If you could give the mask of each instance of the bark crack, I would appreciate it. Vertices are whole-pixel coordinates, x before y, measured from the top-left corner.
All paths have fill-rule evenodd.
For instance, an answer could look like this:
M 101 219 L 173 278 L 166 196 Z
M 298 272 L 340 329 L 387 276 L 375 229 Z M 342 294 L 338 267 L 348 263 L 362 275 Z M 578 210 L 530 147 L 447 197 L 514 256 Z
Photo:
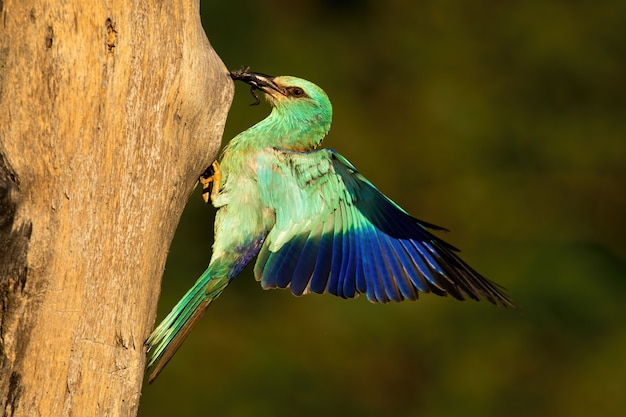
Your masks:
M 24 389 L 21 382 L 20 363 L 29 339 L 29 330 L 17 337 L 16 333 L 17 327 L 21 327 L 22 313 L 25 303 L 24 289 L 26 284 L 28 268 L 26 262 L 29 243 L 32 231 L 32 225 L 30 221 L 23 222 L 15 228 L 15 218 L 19 201 L 19 192 L 20 184 L 19 179 L 0 148 L 0 344 L 0 391 L 6 392 L 6 397 L 0 400 L 4 416 L 12 416 L 15 412 Z

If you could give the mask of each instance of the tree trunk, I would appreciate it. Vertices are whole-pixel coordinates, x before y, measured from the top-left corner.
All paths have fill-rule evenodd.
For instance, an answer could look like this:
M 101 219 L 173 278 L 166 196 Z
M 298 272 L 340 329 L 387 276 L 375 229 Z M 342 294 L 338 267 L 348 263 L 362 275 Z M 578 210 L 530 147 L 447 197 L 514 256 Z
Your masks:
M 198 1 L 160 1 L 0 0 L 0 412 L 8 416 L 136 416 L 146 359 L 144 341 L 153 327 L 161 277 L 169 246 L 182 211 L 199 175 L 212 161 L 218 149 L 233 86 L 222 63 L 211 48 L 200 23 Z

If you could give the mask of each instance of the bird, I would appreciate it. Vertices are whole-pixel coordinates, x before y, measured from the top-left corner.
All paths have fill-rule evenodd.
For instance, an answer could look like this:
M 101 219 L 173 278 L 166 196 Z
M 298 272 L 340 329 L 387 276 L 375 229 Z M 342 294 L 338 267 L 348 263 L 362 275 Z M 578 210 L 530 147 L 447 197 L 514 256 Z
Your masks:
M 514 303 L 499 285 L 483 277 L 460 258 L 455 247 L 433 234 L 447 229 L 415 218 L 376 188 L 343 156 L 333 149 L 319 147 L 331 126 L 332 106 L 326 93 L 312 82 L 292 76 L 270 76 L 244 68 L 230 72 L 230 78 L 249 84 L 258 105 L 257 91 L 262 92 L 271 106 L 271 112 L 267 117 L 233 138 L 226 146 L 219 161 L 214 162 L 200 179 L 205 200 L 210 200 L 216 209 L 212 255 L 207 269 L 147 339 L 149 382 L 154 380 L 174 354 L 213 301 L 256 255 L 254 275 L 264 289 L 287 288 L 296 296 L 311 293 L 329 293 L 342 298 L 353 298 L 362 293 L 374 304 L 417 299 L 420 292 L 459 299 L 487 300 L 495 305 L 514 307 Z

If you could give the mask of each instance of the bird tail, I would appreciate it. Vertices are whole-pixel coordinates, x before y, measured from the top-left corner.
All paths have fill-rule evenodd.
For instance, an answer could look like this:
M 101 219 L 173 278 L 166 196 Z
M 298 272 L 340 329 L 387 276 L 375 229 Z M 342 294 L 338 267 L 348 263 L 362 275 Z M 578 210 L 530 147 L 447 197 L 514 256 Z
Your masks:
M 149 355 L 147 367 L 153 368 L 149 377 L 149 383 L 153 382 L 178 349 L 214 299 L 218 297 L 228 284 L 229 279 L 221 274 L 216 277 L 212 272 L 216 269 L 211 264 L 191 288 L 176 305 L 163 321 L 154 330 L 146 341 Z

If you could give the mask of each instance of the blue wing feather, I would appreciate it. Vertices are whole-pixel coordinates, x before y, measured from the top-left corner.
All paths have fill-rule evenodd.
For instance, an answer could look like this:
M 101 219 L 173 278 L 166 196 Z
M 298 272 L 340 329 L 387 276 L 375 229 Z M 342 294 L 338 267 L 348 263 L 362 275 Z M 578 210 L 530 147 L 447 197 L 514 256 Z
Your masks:
M 276 285 L 280 288 L 285 288 L 290 285 L 297 265 L 302 256 L 308 236 L 304 235 L 296 237 L 288 242 L 285 246 L 288 246 L 285 251 L 281 251 L 277 253 L 280 259 L 275 265 L 271 273 L 276 276 Z
M 351 298 L 355 297 L 356 293 L 355 289 L 356 285 L 356 281 L 358 261 L 359 242 L 363 239 L 359 237 L 360 231 L 357 227 L 356 215 L 355 211 L 343 208 L 344 213 L 344 218 L 347 218 L 348 237 L 347 250 L 348 253 L 347 262 L 345 262 L 345 268 L 342 272 L 342 285 L 341 287 L 342 297 L 347 298 Z
M 354 287 L 355 289 L 356 267 L 356 251 L 358 248 L 358 240 L 356 233 L 354 217 L 354 213 L 344 209 L 342 210 L 345 211 L 344 217 L 347 218 L 347 249 L 347 259 L 344 265 L 345 267 L 342 272 L 341 289 L 341 296 L 345 298 L 353 298 L 355 295 Z
M 387 297 L 393 301 L 402 301 L 403 298 L 399 286 L 400 282 L 404 280 L 404 275 L 401 264 L 400 257 L 405 254 L 397 252 L 396 247 L 397 239 L 390 238 L 389 236 L 381 233 L 381 237 L 384 239 L 383 243 L 389 248 L 392 255 L 386 258 L 392 274 L 389 274 L 384 277 L 384 283 Z
M 421 283 L 419 279 L 419 274 L 416 273 L 415 269 L 410 257 L 407 253 L 402 241 L 399 239 L 397 240 L 391 240 L 395 250 L 398 255 L 398 259 L 402 269 L 402 275 L 397 277 L 398 286 L 403 299 L 416 300 L 418 297 L 416 290 L 424 292 L 428 290 L 422 285 L 414 285 L 410 278 L 413 274 L 418 276 L 418 283 Z
M 341 261 L 340 262 L 341 266 L 338 272 L 335 289 L 335 295 L 346 298 L 343 291 L 344 286 L 344 282 L 350 268 L 351 248 L 352 244 L 351 240 L 352 232 L 350 229 L 350 219 L 349 215 L 346 211 L 344 205 L 341 205 L 338 211 L 340 211 L 342 220 L 342 240 L 341 251 L 339 254 Z
M 370 225 L 365 223 L 361 222 L 360 228 L 362 239 L 363 239 L 360 245 L 361 250 L 360 255 L 360 268 L 355 281 L 355 286 L 357 293 L 362 293 L 366 291 L 367 277 L 371 275 L 371 271 L 375 268 L 372 246 L 370 236 Z
M 310 284 L 310 291 L 321 294 L 326 291 L 330 274 L 332 263 L 332 257 L 334 238 L 332 232 L 334 228 L 334 223 L 328 220 L 324 225 L 323 233 L 321 237 L 318 249 L 316 265 Z
M 333 246 L 331 266 L 330 276 L 328 286 L 328 290 L 332 295 L 337 295 L 337 289 L 343 262 L 343 242 L 344 238 L 343 223 L 341 210 L 337 210 L 334 212 L 335 222 L 335 228 L 333 232 Z
M 372 286 L 373 292 L 368 291 L 368 300 L 376 302 L 387 302 L 388 298 L 385 293 L 385 286 L 384 281 L 391 273 L 388 262 L 388 259 L 393 256 L 390 247 L 383 242 L 384 237 L 377 229 L 374 237 L 376 241 L 378 252 L 373 254 L 378 266 L 377 271 L 378 273 L 371 282 L 368 282 L 368 287 Z
M 293 294 L 298 296 L 303 294 L 310 283 L 315 270 L 318 251 L 316 248 L 320 247 L 321 232 L 323 229 L 323 225 L 318 225 L 315 231 L 310 234 L 303 248 L 296 267 L 293 273 L 290 288 Z

